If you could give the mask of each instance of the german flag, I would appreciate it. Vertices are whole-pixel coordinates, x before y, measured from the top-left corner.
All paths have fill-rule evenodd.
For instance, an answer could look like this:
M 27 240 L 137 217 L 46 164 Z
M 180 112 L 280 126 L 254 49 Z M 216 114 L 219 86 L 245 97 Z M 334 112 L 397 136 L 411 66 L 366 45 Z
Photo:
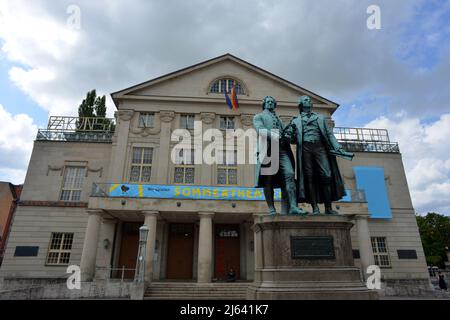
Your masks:
M 230 109 L 237 110 L 239 107 L 236 91 L 234 84 L 230 92 L 230 96 L 228 95 L 226 91 L 225 92 L 225 96 L 226 102 Z M 230 97 L 231 95 L 231 99 Z

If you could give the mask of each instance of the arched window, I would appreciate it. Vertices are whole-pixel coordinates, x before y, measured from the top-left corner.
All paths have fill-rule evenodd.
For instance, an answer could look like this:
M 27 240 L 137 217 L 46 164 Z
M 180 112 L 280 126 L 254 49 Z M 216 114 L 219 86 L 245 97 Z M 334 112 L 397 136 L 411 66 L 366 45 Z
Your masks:
M 229 93 L 234 85 L 237 94 L 245 94 L 244 88 L 242 84 L 240 82 L 230 78 L 223 78 L 217 80 L 213 82 L 210 86 L 209 92 L 214 93 L 222 93 L 226 92 Z

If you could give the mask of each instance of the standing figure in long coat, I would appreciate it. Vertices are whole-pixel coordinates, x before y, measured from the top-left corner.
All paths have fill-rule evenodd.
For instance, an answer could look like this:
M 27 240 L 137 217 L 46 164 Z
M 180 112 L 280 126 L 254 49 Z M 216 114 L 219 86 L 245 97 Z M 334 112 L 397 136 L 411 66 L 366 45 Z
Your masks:
M 297 161 L 296 165 L 297 189 L 297 201 L 310 203 L 314 214 L 321 214 L 317 203 L 325 203 L 325 214 L 338 214 L 332 208 L 332 201 L 339 201 L 345 194 L 344 184 L 336 160 L 336 155 L 349 159 L 353 159 L 353 154 L 347 153 L 337 141 L 332 131 L 328 126 L 324 116 L 312 111 L 312 102 L 309 96 L 301 96 L 298 103 L 299 111 L 299 115 L 292 120 L 283 133 L 284 136 L 297 145 Z
M 297 207 L 294 163 L 294 158 L 289 141 L 280 135 L 285 127 L 285 126 L 275 112 L 277 104 L 275 99 L 270 96 L 266 96 L 262 104 L 263 112 L 254 116 L 253 125 L 259 136 L 263 138 L 267 148 L 264 148 L 258 144 L 258 150 L 256 172 L 256 187 L 262 187 L 269 210 L 269 214 L 276 214 L 276 210 L 274 204 L 274 188 L 282 188 L 282 202 L 286 202 L 288 207 L 288 214 L 307 214 L 304 210 Z M 264 164 L 266 157 L 270 154 L 271 159 L 277 158 L 279 165 L 274 174 L 267 174 L 262 170 L 273 165 L 273 161 L 269 164 Z M 270 148 L 273 142 L 278 144 L 278 154 Z M 263 149 L 267 150 L 266 154 L 259 154 Z

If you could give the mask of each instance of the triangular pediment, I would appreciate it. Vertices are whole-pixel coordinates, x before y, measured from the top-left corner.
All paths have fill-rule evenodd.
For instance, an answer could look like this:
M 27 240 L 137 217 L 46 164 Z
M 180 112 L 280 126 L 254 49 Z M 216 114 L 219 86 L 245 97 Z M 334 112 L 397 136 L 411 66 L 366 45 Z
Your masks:
M 134 97 L 163 97 L 167 98 L 171 97 L 178 98 L 182 97 L 203 99 L 208 98 L 223 98 L 223 94 L 210 92 L 210 86 L 216 80 L 222 78 L 231 78 L 242 83 L 245 93 L 238 96 L 240 103 L 244 103 L 247 101 L 261 101 L 265 96 L 269 95 L 273 96 L 280 102 L 286 102 L 295 103 L 300 95 L 309 95 L 315 104 L 319 104 L 331 109 L 336 109 L 338 104 L 310 91 L 236 57 L 230 54 L 226 54 L 218 57 L 165 75 L 111 94 L 115 102 L 121 98 Z

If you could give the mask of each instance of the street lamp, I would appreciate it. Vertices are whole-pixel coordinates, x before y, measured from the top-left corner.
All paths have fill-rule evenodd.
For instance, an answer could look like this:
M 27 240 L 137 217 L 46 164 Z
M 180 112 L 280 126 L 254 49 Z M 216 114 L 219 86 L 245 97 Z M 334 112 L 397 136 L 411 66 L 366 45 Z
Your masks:
M 139 229 L 139 247 L 136 265 L 135 276 L 135 282 L 144 282 L 145 268 L 146 256 L 146 244 L 149 231 L 149 229 L 146 225 L 142 225 Z

